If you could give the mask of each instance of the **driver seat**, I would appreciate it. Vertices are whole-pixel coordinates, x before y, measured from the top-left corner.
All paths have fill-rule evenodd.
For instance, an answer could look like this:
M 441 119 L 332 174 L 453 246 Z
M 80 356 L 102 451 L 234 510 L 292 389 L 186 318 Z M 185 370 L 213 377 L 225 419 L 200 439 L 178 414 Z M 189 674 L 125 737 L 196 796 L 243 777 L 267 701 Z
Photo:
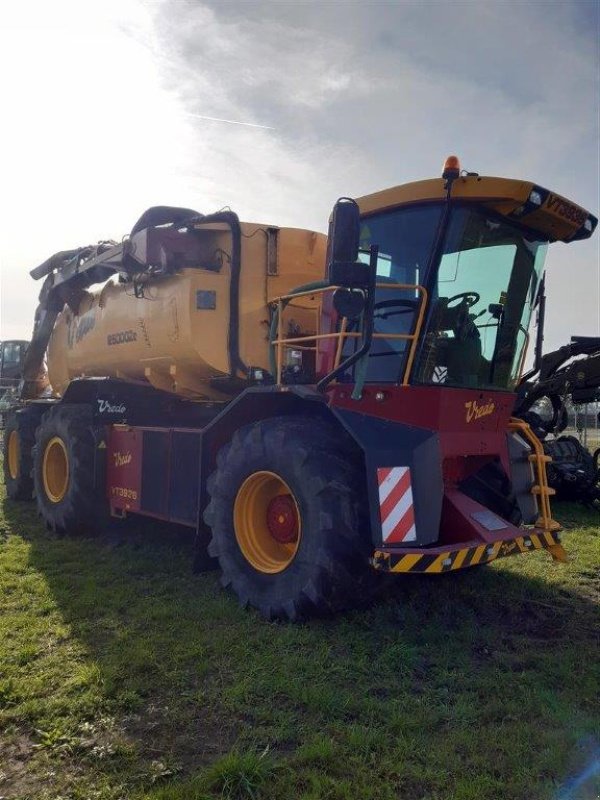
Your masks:
M 446 339 L 445 355 L 448 374 L 446 383 L 475 388 L 479 387 L 482 361 L 482 349 L 479 334 L 463 339 Z

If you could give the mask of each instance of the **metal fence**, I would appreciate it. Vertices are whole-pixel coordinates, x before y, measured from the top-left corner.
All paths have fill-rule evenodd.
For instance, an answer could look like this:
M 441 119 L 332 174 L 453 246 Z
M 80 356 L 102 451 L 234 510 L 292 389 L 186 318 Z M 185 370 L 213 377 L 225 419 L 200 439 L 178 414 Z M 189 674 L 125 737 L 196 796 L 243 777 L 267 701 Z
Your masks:
M 593 453 L 596 449 L 600 447 L 600 402 L 596 402 L 580 405 L 574 405 L 570 407 L 568 415 L 569 419 L 568 427 L 563 433 L 575 436 L 580 442 L 585 447 Z

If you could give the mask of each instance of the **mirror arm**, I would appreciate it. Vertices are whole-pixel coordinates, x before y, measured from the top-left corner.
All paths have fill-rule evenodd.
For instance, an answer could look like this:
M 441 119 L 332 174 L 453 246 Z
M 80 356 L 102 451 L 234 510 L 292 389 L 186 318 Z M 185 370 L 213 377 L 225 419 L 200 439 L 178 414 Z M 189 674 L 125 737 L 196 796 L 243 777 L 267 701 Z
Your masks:
M 374 325 L 374 309 L 375 299 L 376 277 L 378 254 L 379 247 L 373 244 L 370 248 L 369 273 L 369 284 L 367 290 L 367 298 L 364 315 L 364 338 L 363 343 L 359 349 L 340 364 L 317 383 L 316 389 L 322 391 L 338 376 L 368 353 L 370 349 L 373 335 Z

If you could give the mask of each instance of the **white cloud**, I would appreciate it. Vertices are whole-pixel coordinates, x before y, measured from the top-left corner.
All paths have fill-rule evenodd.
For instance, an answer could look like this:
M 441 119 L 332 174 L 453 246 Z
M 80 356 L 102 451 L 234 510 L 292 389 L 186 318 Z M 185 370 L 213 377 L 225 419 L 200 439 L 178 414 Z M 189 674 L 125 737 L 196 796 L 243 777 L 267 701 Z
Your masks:
M 212 6 L 195 2 L 80 4 L 60 0 L 33 13 L 14 7 L 1 47 L 0 68 L 14 79 L 2 87 L 2 108 L 10 111 L 11 124 L 0 129 L 3 189 L 0 204 L 5 230 L 1 245 L 2 335 L 27 335 L 37 290 L 24 272 L 56 250 L 126 232 L 144 208 L 157 203 L 191 206 L 207 212 L 228 204 L 244 218 L 324 229 L 330 206 L 338 195 L 362 193 L 437 173 L 446 154 L 457 151 L 466 167 L 486 173 L 533 179 L 596 211 L 598 202 L 598 45 L 567 4 L 545 5 L 503 2 L 429 3 L 219 3 Z M 560 345 L 570 333 L 598 332 L 598 236 L 595 241 L 550 249 L 547 347 Z M 274 131 L 193 118 L 194 113 L 274 127 Z

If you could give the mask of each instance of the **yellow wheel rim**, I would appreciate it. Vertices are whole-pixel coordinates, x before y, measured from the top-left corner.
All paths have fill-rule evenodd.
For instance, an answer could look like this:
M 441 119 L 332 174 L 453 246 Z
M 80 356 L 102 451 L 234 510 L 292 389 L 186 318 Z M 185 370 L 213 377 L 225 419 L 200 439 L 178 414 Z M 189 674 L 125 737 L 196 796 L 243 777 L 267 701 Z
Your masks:
M 44 452 L 42 468 L 42 473 L 44 489 L 46 495 L 51 502 L 56 503 L 62 501 L 67 491 L 69 480 L 69 464 L 66 446 L 61 438 L 56 436 L 51 439 L 47 444 Z
M 19 465 L 20 449 L 18 433 L 16 430 L 10 432 L 8 440 L 8 470 L 10 478 L 14 480 L 18 479 L 19 469 Z
M 269 574 L 281 572 L 291 564 L 297 553 L 301 538 L 301 519 L 297 501 L 287 484 L 277 474 L 267 471 L 260 471 L 250 475 L 244 482 L 237 493 L 234 505 L 234 526 L 236 539 L 242 553 L 248 562 L 258 571 Z

